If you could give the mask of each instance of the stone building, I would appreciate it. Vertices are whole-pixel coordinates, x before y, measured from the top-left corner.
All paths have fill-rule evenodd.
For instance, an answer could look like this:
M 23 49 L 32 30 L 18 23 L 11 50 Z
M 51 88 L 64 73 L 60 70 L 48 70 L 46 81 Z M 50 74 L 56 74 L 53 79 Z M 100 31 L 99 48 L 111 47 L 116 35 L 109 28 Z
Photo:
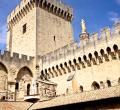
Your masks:
M 73 39 L 72 21 L 73 15 L 73 9 L 57 0 L 21 0 L 20 4 L 14 9 L 8 17 L 7 22 L 8 26 L 7 39 L 7 50 L 3 52 L 1 50 L 0 55 L 0 110 L 7 109 L 13 110 L 15 109 L 19 110 L 34 109 L 48 109 L 50 108 L 60 110 L 66 109 L 70 106 L 70 110 L 88 110 L 88 109 L 92 110 L 96 109 L 100 110 L 111 109 L 120 109 L 119 97 L 120 97 L 120 34 L 120 23 L 116 23 L 111 29 L 108 27 L 103 28 L 99 33 L 88 33 L 87 30 L 86 24 L 84 20 L 81 21 L 81 25 L 82 31 L 80 35 L 80 47 Z M 34 105 L 30 106 L 32 105 L 28 102 L 34 102 Z M 22 104 L 22 107 L 19 107 L 19 104 Z M 8 108 L 4 108 L 7 104 Z

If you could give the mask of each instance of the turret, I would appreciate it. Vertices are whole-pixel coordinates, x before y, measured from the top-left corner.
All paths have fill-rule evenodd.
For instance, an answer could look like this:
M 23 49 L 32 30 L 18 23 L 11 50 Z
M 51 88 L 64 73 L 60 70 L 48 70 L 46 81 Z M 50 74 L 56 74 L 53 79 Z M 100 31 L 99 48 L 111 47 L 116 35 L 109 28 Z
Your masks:
M 89 34 L 87 33 L 87 29 L 86 24 L 84 19 L 82 19 L 81 22 L 81 29 L 80 40 L 82 48 L 84 46 L 85 46 L 89 39 Z

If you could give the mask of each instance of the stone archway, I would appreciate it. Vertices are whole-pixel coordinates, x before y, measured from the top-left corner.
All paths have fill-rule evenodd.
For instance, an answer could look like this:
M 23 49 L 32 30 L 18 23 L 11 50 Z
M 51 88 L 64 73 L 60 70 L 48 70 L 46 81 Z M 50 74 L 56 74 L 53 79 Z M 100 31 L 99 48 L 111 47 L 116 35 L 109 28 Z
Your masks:
M 8 72 L 6 66 L 0 62 L 0 92 L 5 92 L 7 89 L 7 84 Z
M 18 92 L 17 93 L 17 96 L 16 96 L 18 100 L 21 99 L 23 99 L 26 94 L 27 96 L 28 84 L 31 84 L 32 82 L 33 75 L 31 71 L 28 67 L 24 67 L 20 69 L 17 75 L 17 78 L 16 83 L 20 86 L 16 88 L 18 89 L 14 91 Z M 30 92 L 30 87 L 29 89 L 29 94 Z

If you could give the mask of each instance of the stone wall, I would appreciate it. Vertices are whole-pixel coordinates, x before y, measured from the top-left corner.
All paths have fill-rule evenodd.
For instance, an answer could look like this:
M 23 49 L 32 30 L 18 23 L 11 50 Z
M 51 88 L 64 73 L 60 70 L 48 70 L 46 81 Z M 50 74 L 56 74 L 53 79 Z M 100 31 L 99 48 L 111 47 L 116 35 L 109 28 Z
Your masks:
M 28 78 L 24 77 L 29 75 L 32 80 L 36 75 L 35 67 L 34 63 L 34 59 L 33 57 L 29 57 L 25 55 L 20 55 L 16 53 L 13 53 L 13 54 L 7 51 L 5 51 L 0 53 L 0 82 L 1 82 L 0 89 L 0 95 L 1 93 L 0 97 L 2 98 L 5 97 L 4 100 L 6 99 L 9 100 L 15 100 L 15 92 L 16 92 L 16 96 L 18 92 L 18 89 L 20 94 L 20 91 L 24 89 L 24 93 L 22 94 L 21 95 L 22 98 L 24 98 L 26 88 L 25 85 L 31 82 L 28 82 L 29 78 L 27 77 Z M 15 90 L 16 86 L 16 82 L 17 84 L 19 81 L 19 86 L 17 90 L 17 91 Z M 23 86 L 21 82 L 21 81 L 24 81 Z M 23 88 L 21 90 L 21 86 L 25 88 Z M 10 93 L 11 95 L 13 97 L 10 97 Z M 27 80 L 24 80 L 25 79 Z
M 8 41 L 7 46 L 7 50 L 11 52 L 14 52 L 27 55 L 31 56 L 35 56 L 36 54 L 36 9 L 34 8 L 32 9 L 28 12 L 26 16 L 25 16 L 17 23 L 13 26 L 14 27 L 9 28 L 8 36 L 7 36 L 8 38 L 7 43 Z M 26 31 L 27 32 L 23 33 L 23 27 L 26 23 Z
M 52 13 L 51 13 L 48 11 L 41 8 L 37 8 L 37 49 L 38 55 L 43 55 L 55 50 L 73 42 L 73 34 L 72 25 L 70 21 L 62 19 L 60 16 L 57 16 Z
M 37 90 L 40 97 L 40 101 L 43 101 L 52 99 L 56 97 L 56 89 L 57 85 L 54 83 L 48 81 L 44 81 L 40 80 L 39 79 L 38 84 Z
M 28 0 L 24 1 L 21 1 L 19 5 L 14 9 L 8 17 L 7 21 L 8 23 L 7 42 L 7 50 L 11 52 L 15 52 L 32 56 L 35 56 L 36 54 L 41 55 L 45 54 L 69 43 L 72 41 L 73 41 L 72 28 L 71 23 L 73 16 L 73 12 L 72 8 L 61 3 L 55 0 L 54 1 L 48 0 L 43 1 L 43 0 Z M 24 26 L 26 27 L 25 32 L 23 32 L 24 30 Z M 60 40 L 63 43 L 59 43 Z
M 40 73 L 40 75 L 46 76 L 52 81 L 58 84 L 57 91 L 58 95 L 62 94 L 66 94 L 66 92 L 69 88 L 69 91 L 74 92 L 80 90 L 81 86 L 85 91 L 93 89 L 91 85 L 95 82 L 97 82 L 100 86 L 102 82 L 105 86 L 108 86 L 106 82 L 108 81 L 112 82 L 110 81 L 118 80 L 120 76 L 119 74 L 120 72 L 119 66 L 120 62 L 119 60 L 120 58 L 120 33 L 119 35 L 120 28 L 118 28 L 120 25 L 118 24 L 117 23 L 115 27 L 114 25 L 114 31 L 110 31 L 108 28 L 106 32 L 106 30 L 101 32 L 100 36 L 102 37 L 100 39 L 98 35 L 99 34 L 93 34 L 85 45 L 81 45 L 81 47 L 77 47 L 75 43 L 71 44 L 73 45 L 68 45 L 65 47 L 50 53 L 42 57 L 43 59 L 43 64 L 42 69 Z M 73 74 L 74 76 L 74 77 L 72 81 L 67 81 L 70 76 L 71 78 Z

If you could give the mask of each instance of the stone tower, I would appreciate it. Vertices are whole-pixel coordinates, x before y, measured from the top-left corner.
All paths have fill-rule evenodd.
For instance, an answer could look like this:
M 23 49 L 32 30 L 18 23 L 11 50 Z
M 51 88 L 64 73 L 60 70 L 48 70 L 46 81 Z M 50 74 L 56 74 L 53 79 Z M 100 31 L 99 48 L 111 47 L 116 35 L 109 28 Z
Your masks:
M 73 33 L 71 23 L 73 16 L 73 10 L 69 7 L 63 4 L 57 0 L 21 0 L 20 4 L 16 7 L 16 9 L 12 11 L 12 12 L 8 17 L 7 23 L 8 23 L 7 42 L 7 50 L 11 52 L 14 52 L 31 56 L 42 55 L 46 54 L 70 43 L 73 41 Z

